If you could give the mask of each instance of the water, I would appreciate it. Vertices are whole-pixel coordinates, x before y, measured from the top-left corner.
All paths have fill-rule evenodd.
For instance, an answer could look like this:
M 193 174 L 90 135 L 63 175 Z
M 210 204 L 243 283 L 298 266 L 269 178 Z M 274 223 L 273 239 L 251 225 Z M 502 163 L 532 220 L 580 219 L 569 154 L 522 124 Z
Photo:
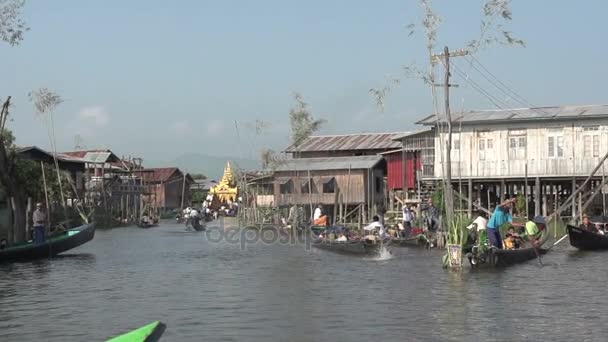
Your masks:
M 167 224 L 153 229 L 123 228 L 98 232 L 94 240 L 69 254 L 52 260 L 0 266 L 0 341 L 44 340 L 49 341 L 99 341 L 158 319 L 169 324 L 162 341 L 429 341 L 606 340 L 608 328 L 604 323 L 608 298 L 604 292 L 608 277 L 604 264 L 608 254 L 575 251 L 566 240 L 544 257 L 542 268 L 536 260 L 504 270 L 454 273 L 440 269 L 441 252 L 412 248 L 392 248 L 392 254 L 376 258 L 356 258 L 314 249 L 308 251 L 302 246 L 256 244 L 243 249 L 238 244 L 210 243 L 202 233 L 185 232 L 182 225 Z

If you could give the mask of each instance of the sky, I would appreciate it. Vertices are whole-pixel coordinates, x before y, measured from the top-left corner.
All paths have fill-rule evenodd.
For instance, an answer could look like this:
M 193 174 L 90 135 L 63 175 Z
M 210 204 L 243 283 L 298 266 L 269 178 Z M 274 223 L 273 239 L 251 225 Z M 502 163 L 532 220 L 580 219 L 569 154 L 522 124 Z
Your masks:
M 141 157 L 145 160 L 170 160 L 185 153 L 256 159 L 263 148 L 284 149 L 289 141 L 289 110 L 294 104 L 292 93 L 301 92 L 315 116 L 327 120 L 320 133 L 398 132 L 416 130 L 416 121 L 434 112 L 430 88 L 420 80 L 403 78 L 403 65 L 429 66 L 422 30 L 409 37 L 407 25 L 422 20 L 422 10 L 417 0 L 310 0 L 206 1 L 115 0 L 95 1 L 67 0 L 27 0 L 22 15 L 30 28 L 20 46 L 0 45 L 1 76 L 0 97 L 13 96 L 10 127 L 16 135 L 18 144 L 49 147 L 48 120 L 36 113 L 27 96 L 31 90 L 46 87 L 55 90 L 65 100 L 53 113 L 58 151 L 73 150 L 79 134 L 79 145 L 89 148 L 110 148 L 119 155 Z M 558 0 L 513 0 L 513 19 L 505 28 L 526 41 L 526 48 L 492 45 L 473 55 L 488 71 L 524 99 L 517 101 L 495 88 L 463 58 L 453 61 L 464 74 L 453 73 L 453 81 L 461 86 L 452 90 L 452 111 L 498 108 L 471 85 L 471 80 L 511 107 L 606 103 L 604 80 L 608 77 L 607 48 L 608 25 L 603 24 L 608 3 L 601 0 L 574 1 Z M 434 0 L 435 8 L 442 18 L 437 45 L 438 53 L 444 45 L 457 50 L 480 35 L 481 1 Z M 387 97 L 381 112 L 369 90 L 386 86 L 394 77 L 403 80 Z M 260 133 L 255 130 L 256 119 L 269 123 Z

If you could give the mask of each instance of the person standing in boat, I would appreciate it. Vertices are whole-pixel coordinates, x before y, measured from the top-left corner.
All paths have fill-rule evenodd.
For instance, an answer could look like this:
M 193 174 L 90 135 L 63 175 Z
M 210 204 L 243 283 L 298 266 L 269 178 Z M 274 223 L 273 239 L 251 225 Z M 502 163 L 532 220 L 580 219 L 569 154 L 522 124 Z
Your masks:
M 408 237 L 411 233 L 412 228 L 413 224 L 416 219 L 416 214 L 411 205 L 408 205 L 404 204 L 403 207 L 403 223 L 404 229 L 402 232 L 402 237 L 404 238 Z
M 583 221 L 579 228 L 585 231 L 593 233 L 598 233 L 599 231 L 596 225 L 594 224 L 590 221 L 590 217 L 586 214 L 584 214 L 583 217 Z
M 46 224 L 47 218 L 46 214 L 43 210 L 42 203 L 37 203 L 35 211 L 33 213 L 33 217 L 34 239 L 35 243 L 43 243 L 46 239 Z
M 512 216 L 510 211 L 516 199 L 514 198 L 505 201 L 498 206 L 496 208 L 487 224 L 487 234 L 491 245 L 498 249 L 503 249 L 503 244 L 500 232 L 500 227 L 504 224 L 508 222 L 512 222 Z

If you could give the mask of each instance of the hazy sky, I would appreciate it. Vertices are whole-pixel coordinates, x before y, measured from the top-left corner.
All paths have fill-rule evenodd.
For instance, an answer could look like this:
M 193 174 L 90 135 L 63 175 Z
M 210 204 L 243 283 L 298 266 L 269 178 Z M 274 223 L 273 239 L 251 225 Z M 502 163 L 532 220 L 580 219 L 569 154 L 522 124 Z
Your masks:
M 54 88 L 66 101 L 56 110 L 56 134 L 60 151 L 74 148 L 75 135 L 80 134 L 86 147 L 109 147 L 119 154 L 139 156 L 145 159 L 166 160 L 183 153 L 198 152 L 212 155 L 257 158 L 259 150 L 266 146 L 280 149 L 288 143 L 288 112 L 293 103 L 291 92 L 300 91 L 311 105 L 315 115 L 329 120 L 322 133 L 346 133 L 368 131 L 404 131 L 413 130 L 415 121 L 432 112 L 430 90 L 419 81 L 406 81 L 388 97 L 384 113 L 379 112 L 368 89 L 385 85 L 389 75 L 399 76 L 402 66 L 415 62 L 426 66 L 425 46 L 421 33 L 409 38 L 406 25 L 422 17 L 418 0 L 314 0 L 200 1 L 114 0 L 96 1 L 66 0 L 27 0 L 24 17 L 31 29 L 20 46 L 0 45 L 1 77 L 0 96 L 12 95 L 14 100 L 12 127 L 20 145 L 50 145 L 44 121 L 35 115 L 26 95 L 30 90 L 41 87 Z M 604 81 L 608 76 L 605 15 L 608 5 L 602 0 L 573 1 L 559 0 L 515 0 L 513 4 L 514 21 L 507 28 L 527 42 L 527 48 L 490 47 L 475 56 L 483 65 L 533 105 L 606 103 Z M 479 35 L 482 0 L 435 0 L 435 6 L 444 19 L 439 35 L 439 46 L 461 47 Z M 455 78 L 462 86 L 453 92 L 453 110 L 495 108 L 486 98 L 472 89 L 464 79 Z M 488 88 L 489 92 L 516 107 L 523 107 L 489 86 L 479 73 L 472 72 L 469 78 Z M 256 119 L 272 123 L 260 135 L 253 128 Z M 459 60 L 463 70 L 469 70 L 465 61 Z

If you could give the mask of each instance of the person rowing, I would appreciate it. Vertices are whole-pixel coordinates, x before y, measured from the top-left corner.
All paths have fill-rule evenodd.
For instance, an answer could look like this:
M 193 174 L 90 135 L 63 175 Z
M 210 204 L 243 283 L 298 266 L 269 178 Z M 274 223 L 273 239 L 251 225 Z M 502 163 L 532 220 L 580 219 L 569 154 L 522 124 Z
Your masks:
M 500 227 L 504 224 L 508 222 L 512 222 L 512 216 L 510 211 L 512 207 L 516 200 L 516 198 L 506 200 L 497 206 L 487 224 L 487 231 L 488 237 L 492 246 L 498 249 L 503 249 L 503 244 L 500 232 Z
M 546 229 L 546 219 L 542 216 L 539 215 L 529 218 L 528 222 L 526 222 L 525 227 L 525 235 L 532 246 L 536 248 L 540 247 L 540 240 L 542 236 L 542 232 Z

